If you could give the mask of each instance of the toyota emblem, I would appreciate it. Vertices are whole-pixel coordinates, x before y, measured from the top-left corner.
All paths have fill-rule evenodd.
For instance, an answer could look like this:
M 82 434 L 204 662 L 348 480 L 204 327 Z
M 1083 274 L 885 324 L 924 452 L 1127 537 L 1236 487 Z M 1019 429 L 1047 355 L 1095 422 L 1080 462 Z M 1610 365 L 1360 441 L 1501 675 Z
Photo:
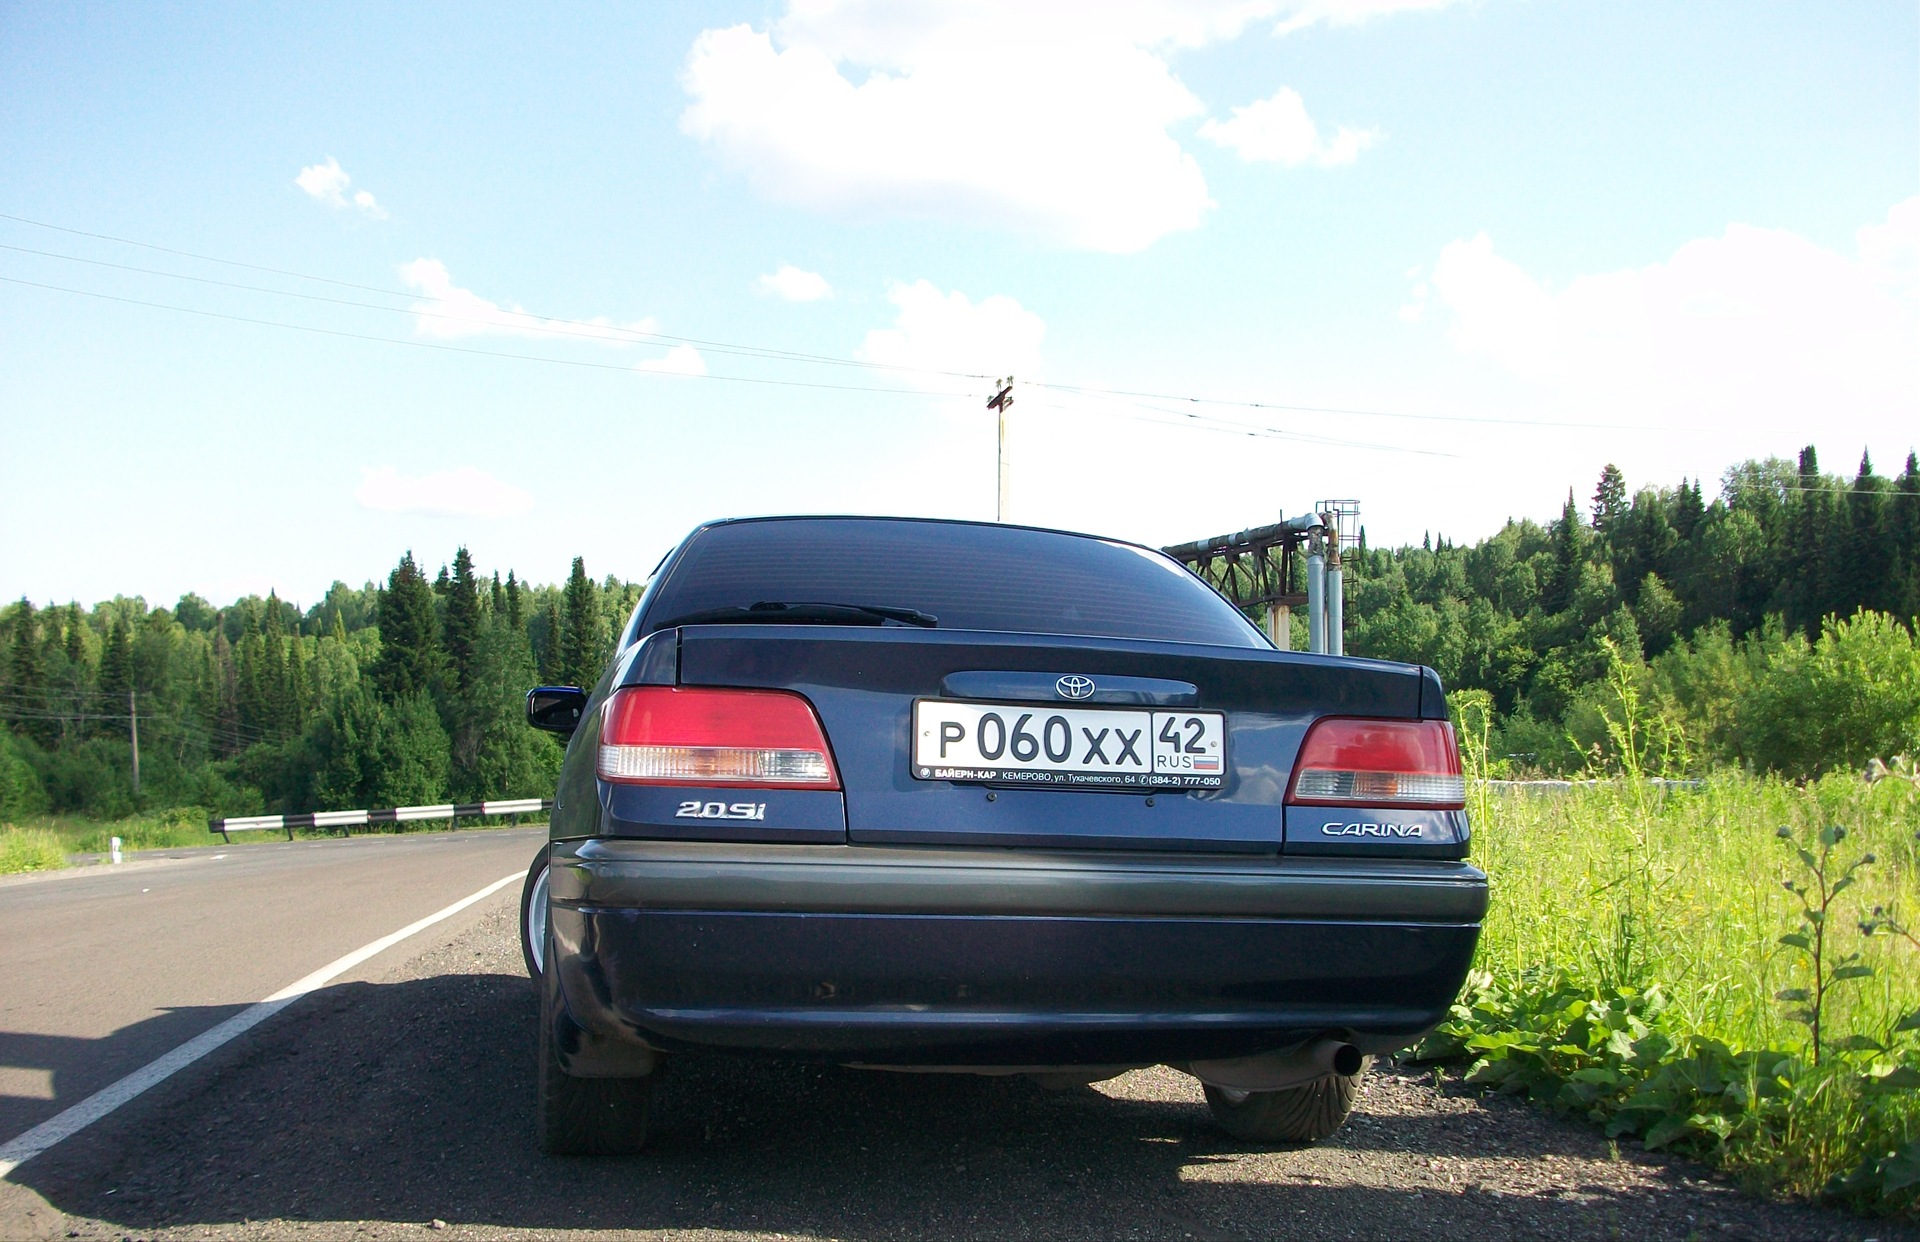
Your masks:
M 1067 675 L 1059 678 L 1056 683 L 1056 691 L 1061 698 L 1071 700 L 1083 700 L 1091 697 L 1095 691 L 1095 684 L 1091 678 L 1079 675 Z

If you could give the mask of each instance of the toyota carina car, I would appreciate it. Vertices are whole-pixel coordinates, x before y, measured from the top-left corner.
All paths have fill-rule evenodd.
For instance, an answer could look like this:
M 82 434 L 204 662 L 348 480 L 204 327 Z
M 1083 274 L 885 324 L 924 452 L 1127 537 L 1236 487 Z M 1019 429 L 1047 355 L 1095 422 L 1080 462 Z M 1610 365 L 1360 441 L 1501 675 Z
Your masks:
M 1034 1076 L 1051 1085 L 1091 1082 L 1161 1062 L 1198 1077 L 1219 1124 L 1251 1141 L 1311 1141 L 1333 1132 L 1349 1113 L 1368 1059 L 1406 1046 L 1445 1017 L 1471 961 L 1487 899 L 1486 876 L 1469 864 L 1462 770 L 1440 679 L 1427 667 L 1278 650 L 1213 588 L 1158 552 L 1116 540 L 1001 524 L 850 517 L 785 517 L 716 522 L 698 527 L 659 564 L 594 688 L 542 687 L 528 695 L 530 723 L 570 736 L 546 846 L 530 870 L 523 903 L 524 948 L 541 996 L 537 1137 L 549 1153 L 610 1153 L 643 1143 L 652 1076 L 675 1054 L 727 1052 L 890 1069 Z

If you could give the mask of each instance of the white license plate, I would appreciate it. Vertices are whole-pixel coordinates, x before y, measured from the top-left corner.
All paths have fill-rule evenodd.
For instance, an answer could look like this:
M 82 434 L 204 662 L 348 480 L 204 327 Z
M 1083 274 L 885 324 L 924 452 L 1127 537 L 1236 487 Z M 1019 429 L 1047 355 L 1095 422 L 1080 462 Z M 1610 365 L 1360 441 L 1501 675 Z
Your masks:
M 916 700 L 913 719 L 913 773 L 916 779 L 1100 787 L 1220 788 L 1224 783 L 1225 716 L 1217 712 L 1053 707 L 1049 705 Z

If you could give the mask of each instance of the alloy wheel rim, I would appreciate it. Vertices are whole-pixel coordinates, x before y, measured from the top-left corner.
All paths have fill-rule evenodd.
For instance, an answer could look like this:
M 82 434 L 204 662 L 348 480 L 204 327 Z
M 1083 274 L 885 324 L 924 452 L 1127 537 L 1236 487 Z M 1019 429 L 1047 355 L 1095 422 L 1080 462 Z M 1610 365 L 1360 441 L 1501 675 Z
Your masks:
M 527 948 L 529 956 L 537 971 L 544 972 L 544 942 L 547 918 L 548 871 L 543 867 L 536 878 L 533 891 L 529 898 L 526 925 Z

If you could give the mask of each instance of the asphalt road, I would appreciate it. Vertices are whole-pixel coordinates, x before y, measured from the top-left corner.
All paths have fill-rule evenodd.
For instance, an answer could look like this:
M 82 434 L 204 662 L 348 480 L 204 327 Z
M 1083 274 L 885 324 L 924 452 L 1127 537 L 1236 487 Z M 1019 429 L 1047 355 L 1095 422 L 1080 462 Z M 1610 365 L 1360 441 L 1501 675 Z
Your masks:
M 616 1160 L 547 1159 L 537 1154 L 530 1130 L 535 1002 L 519 961 L 512 887 L 365 965 L 17 1170 L 0 1187 L 0 1238 L 759 1237 L 1571 1238 L 1901 1238 L 1913 1231 L 1803 1207 L 1760 1203 L 1694 1166 L 1610 1147 L 1592 1128 L 1558 1121 L 1510 1099 L 1484 1100 L 1411 1069 L 1375 1072 L 1348 1127 L 1318 1147 L 1260 1149 L 1214 1130 L 1196 1083 L 1167 1069 L 1144 1070 L 1089 1088 L 1049 1093 L 1024 1080 L 884 1074 L 778 1062 L 684 1058 L 671 1065 L 656 1099 L 655 1135 L 646 1153 Z M 253 918 L 240 938 L 224 928 L 198 970 L 177 969 L 172 985 L 127 965 L 114 977 L 141 999 L 109 1002 L 69 973 L 66 997 L 108 1034 L 84 1042 L 140 1059 L 106 1016 L 114 1003 L 137 1030 L 182 1011 L 197 1015 L 184 1031 L 501 876 L 532 853 L 523 833 L 379 841 L 277 862 L 248 855 L 225 884 L 192 876 L 200 862 L 153 870 Z M 200 903 L 136 904 L 149 881 L 95 894 L 80 887 L 138 878 L 137 874 L 0 887 L 0 971 L 23 957 L 9 942 L 29 901 L 62 917 L 33 919 L 42 954 L 69 961 L 96 935 L 81 916 L 121 902 L 137 912 L 126 920 L 154 941 L 195 945 L 208 927 L 169 928 Z M 255 959 L 319 928 L 336 940 L 257 972 Z M 40 1025 L 56 1026 L 61 994 L 42 972 Z M 46 1104 L 6 1100 L 22 1120 Z M 183 1003 L 168 989 L 200 988 L 201 1002 Z M 12 975 L 4 975 L 7 1013 L 18 1007 Z
M 0 1143 L 18 1134 L 293 981 L 530 863 L 544 828 L 372 836 L 316 842 L 262 843 L 142 854 L 127 863 L 0 879 Z

